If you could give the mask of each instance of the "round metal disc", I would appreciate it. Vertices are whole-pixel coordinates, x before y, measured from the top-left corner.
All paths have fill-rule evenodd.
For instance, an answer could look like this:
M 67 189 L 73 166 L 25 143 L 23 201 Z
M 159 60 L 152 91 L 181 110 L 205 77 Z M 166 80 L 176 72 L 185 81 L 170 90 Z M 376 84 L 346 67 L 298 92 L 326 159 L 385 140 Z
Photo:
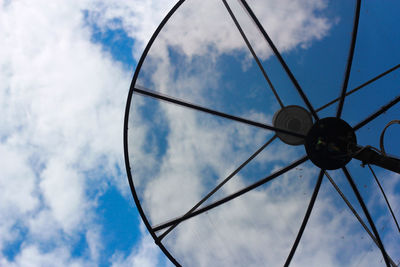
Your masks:
M 273 120 L 273 124 L 275 127 L 306 135 L 312 126 L 312 118 L 309 112 L 304 108 L 299 106 L 291 105 L 292 106 L 287 106 L 281 109 L 276 113 L 274 115 Z M 284 143 L 291 145 L 299 145 L 304 144 L 304 138 L 302 138 L 291 135 L 278 132 L 277 135 Z

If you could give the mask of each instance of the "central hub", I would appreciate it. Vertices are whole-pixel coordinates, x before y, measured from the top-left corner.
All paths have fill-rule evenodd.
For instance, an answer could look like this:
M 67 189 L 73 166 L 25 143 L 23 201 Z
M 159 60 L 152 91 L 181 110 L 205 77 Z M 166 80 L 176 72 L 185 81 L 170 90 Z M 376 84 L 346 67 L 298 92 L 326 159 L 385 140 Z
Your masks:
M 349 152 L 349 148 L 357 144 L 356 136 L 352 127 L 344 121 L 338 118 L 328 117 L 318 121 L 312 126 L 307 135 L 304 145 L 308 156 L 314 164 L 322 169 L 332 170 L 344 167 L 352 158 Z

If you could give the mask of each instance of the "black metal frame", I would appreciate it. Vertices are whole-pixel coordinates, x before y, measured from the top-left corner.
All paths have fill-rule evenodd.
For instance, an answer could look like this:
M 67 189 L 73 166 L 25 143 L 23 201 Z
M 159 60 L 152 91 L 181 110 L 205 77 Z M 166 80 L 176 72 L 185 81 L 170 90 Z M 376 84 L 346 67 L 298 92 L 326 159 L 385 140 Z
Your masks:
M 276 99 L 281 107 L 283 109 L 284 105 L 277 92 L 266 72 L 263 66 L 255 52 L 247 37 L 239 23 L 236 17 L 232 11 L 229 5 L 226 1 L 227 0 L 222 0 L 226 8 L 234 23 L 242 37 L 254 59 L 268 84 Z
M 282 66 L 295 87 L 301 97 L 308 108 L 310 112 L 315 119 L 315 120 L 319 120 L 319 118 L 313 107 L 311 103 L 308 99 L 300 85 L 295 77 L 278 50 L 266 31 L 250 7 L 245 0 L 239 0 L 263 36 L 267 42 Z
M 289 266 L 290 263 L 294 255 L 296 250 L 304 231 L 306 226 L 315 202 L 321 186 L 323 175 L 324 177 L 324 170 L 321 169 L 319 175 L 317 182 L 314 189 L 313 193 L 306 211 L 305 216 L 303 220 L 300 228 L 294 243 L 291 249 L 286 261 L 284 265 L 285 267 Z
M 351 40 L 350 49 L 346 66 L 345 76 L 343 82 L 342 89 L 336 115 L 337 118 L 340 118 L 343 108 L 345 98 L 351 71 L 352 63 L 354 55 L 355 48 L 357 36 L 359 21 L 361 5 L 361 0 L 358 0 L 356 6 L 355 14 L 354 19 L 352 36 Z
M 211 209 L 219 206 L 244 194 L 282 175 L 294 168 L 307 161 L 309 156 L 303 156 L 289 165 L 256 182 L 244 188 L 221 199 L 203 207 L 194 211 L 190 213 L 186 213 L 185 215 L 153 227 L 153 231 L 158 231 L 171 226 L 177 223 L 179 223 L 190 218 L 205 212 Z
M 368 85 L 389 74 L 395 70 L 399 68 L 400 68 L 400 64 L 397 65 L 382 73 L 378 75 L 364 83 L 351 90 L 345 94 L 345 98 L 346 97 L 358 91 Z M 318 112 L 330 106 L 340 100 L 340 97 L 337 98 L 331 101 L 317 109 L 316 108 L 316 112 Z
M 379 247 L 379 244 L 377 240 L 373 234 L 360 216 L 350 202 L 343 193 L 330 175 L 325 171 L 325 175 L 334 188 L 338 193 L 341 197 L 350 210 L 357 219 L 361 225 L 375 244 Z M 396 263 L 392 260 L 390 256 L 386 254 L 389 260 L 392 267 L 397 267 Z
M 289 131 L 285 129 L 281 129 L 267 124 L 254 121 L 240 117 L 229 114 L 214 110 L 195 104 L 185 101 L 152 91 L 148 89 L 145 90 L 137 86 L 132 89 L 134 93 L 140 94 L 158 99 L 164 101 L 188 108 L 206 113 L 223 118 L 254 126 L 260 128 L 290 135 L 302 138 L 305 138 L 305 135 Z
M 222 181 L 205 196 L 184 215 L 189 215 L 195 211 L 198 208 L 208 199 L 214 194 L 225 184 L 231 179 L 243 168 L 261 152 L 278 137 L 275 135 L 271 138 L 263 145 L 256 151 L 246 160 L 237 168 Z M 164 232 L 158 237 L 160 241 L 171 231 L 180 223 L 176 221 L 176 223 L 172 225 Z
M 141 206 L 140 201 L 136 193 L 133 181 L 132 176 L 129 158 L 128 133 L 129 115 L 133 93 L 133 89 L 136 83 L 140 70 L 147 55 L 151 47 L 161 30 L 170 18 L 175 12 L 186 0 L 179 0 L 162 21 L 152 36 L 149 42 L 145 48 L 143 53 L 137 65 L 130 87 L 129 91 L 125 110 L 124 123 L 123 139 L 124 151 L 125 165 L 127 172 L 128 180 L 132 195 L 136 205 L 139 213 L 147 229 L 151 235 L 155 242 L 160 248 L 164 254 L 168 257 L 171 262 L 177 266 L 181 266 L 176 259 L 175 259 L 158 239 L 155 233 L 152 229 L 150 224 Z
M 383 189 L 381 184 L 378 179 L 374 171 L 370 165 L 368 163 L 368 168 L 369 168 L 380 190 L 384 198 L 390 212 L 394 221 L 399 232 L 400 234 L 400 227 L 398 222 L 394 213 L 387 197 Z
M 173 14 L 186 0 L 180 0 L 171 10 L 159 25 L 146 47 L 139 61 L 131 83 L 125 110 L 124 127 L 124 148 L 125 164 L 129 183 L 132 194 L 140 215 L 146 227 L 157 244 L 166 256 L 177 266 L 181 266 L 160 241 L 181 222 L 218 206 L 244 194 L 276 178 L 308 160 L 307 156 L 302 157 L 291 164 L 248 186 L 234 193 L 208 205 L 201 207 L 204 202 L 236 174 L 258 154 L 270 144 L 276 137 L 275 135 L 254 153 L 234 171 L 184 215 L 156 226 L 151 226 L 142 208 L 134 186 L 129 159 L 128 132 L 129 115 L 133 93 L 137 93 L 210 114 L 250 125 L 277 132 L 281 132 L 305 138 L 304 136 L 268 125 L 227 114 L 193 104 L 141 88 L 136 83 L 142 65 L 151 47 L 161 30 Z M 245 10 L 256 25 L 273 51 L 315 120 L 319 120 L 318 112 L 339 101 L 336 117 L 340 118 L 346 97 L 350 95 L 399 68 L 399 64 L 373 78 L 348 92 L 347 89 L 355 47 L 361 7 L 361 0 L 357 0 L 355 12 L 352 37 L 344 79 L 340 96 L 315 110 L 288 66 L 263 27 L 245 0 L 239 0 Z M 387 266 L 396 265 L 386 252 L 380 238 L 377 230 L 365 204 L 348 170 L 344 167 L 343 172 L 356 195 L 372 229 L 372 233 L 327 172 L 321 169 L 302 224 L 286 261 L 285 266 L 289 265 L 303 234 L 319 191 L 324 174 L 328 179 L 372 239 L 380 249 Z M 243 39 L 281 106 L 284 106 L 252 47 L 226 0 L 222 0 L 229 14 L 233 20 Z M 354 131 L 358 130 L 388 110 L 400 101 L 399 96 L 354 126 Z M 166 231 L 157 237 L 156 232 L 169 227 Z
M 365 215 L 371 227 L 373 232 L 376 239 L 377 244 L 381 251 L 386 264 L 388 267 L 390 266 L 390 262 L 387 255 L 380 237 L 375 225 L 370 214 L 366 205 L 352 177 L 346 167 L 343 167 L 342 170 L 346 177 L 353 191 L 356 195 L 357 199 L 360 204 Z

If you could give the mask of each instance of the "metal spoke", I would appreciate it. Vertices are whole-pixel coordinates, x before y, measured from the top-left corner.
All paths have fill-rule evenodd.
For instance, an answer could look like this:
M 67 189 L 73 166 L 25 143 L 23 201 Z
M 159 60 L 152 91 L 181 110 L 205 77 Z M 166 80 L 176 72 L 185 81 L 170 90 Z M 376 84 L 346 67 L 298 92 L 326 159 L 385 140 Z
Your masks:
M 358 130 L 373 120 L 379 116 L 384 113 L 400 101 L 400 96 L 397 96 L 396 98 L 391 101 L 387 104 L 383 106 L 377 111 L 366 118 L 362 121 L 355 125 L 353 128 L 355 131 Z
M 232 120 L 250 125 L 269 130 L 283 133 L 302 138 L 305 138 L 305 135 L 293 132 L 283 129 L 277 128 L 273 126 L 257 122 L 243 118 L 217 111 L 207 108 L 194 104 L 164 95 L 151 91 L 147 89 L 145 90 L 136 87 L 132 90 L 136 93 L 140 94 L 161 100 L 172 103 L 189 108 L 200 111 L 220 117 Z
M 369 163 L 368 166 L 371 172 L 383 195 L 388 207 L 393 218 L 397 227 L 397 228 L 400 233 L 400 228 L 398 222 L 389 202 L 385 193 L 375 173 Z
M 336 117 L 340 118 L 342 113 L 343 107 L 344 102 L 349 80 L 352 64 L 354 53 L 357 36 L 360 12 L 361 4 L 361 0 L 357 0 L 356 8 L 355 12 L 353 28 L 351 43 L 347 62 L 344 80 L 343 82 L 342 89 L 338 106 Z
M 370 225 L 376 239 L 379 247 L 382 253 L 384 259 L 387 266 L 390 267 L 389 260 L 387 256 L 387 254 L 384 247 L 374 223 L 366 205 L 359 191 L 346 167 L 343 167 L 342 169 L 356 196 Z
M 311 198 L 304 218 L 300 228 L 297 236 L 289 254 L 286 261 L 284 265 L 286 267 L 288 267 L 293 257 L 301 238 L 306 226 L 310 216 L 319 191 L 321 186 L 322 180 L 324 174 L 324 170 L 321 170 Z
M 273 51 L 275 55 L 278 59 L 280 63 L 289 77 L 296 89 L 308 108 L 311 113 L 315 119 L 315 120 L 319 120 L 319 118 L 313 107 L 294 76 L 290 69 L 286 63 L 278 50 L 267 33 L 250 7 L 245 0 L 239 0 L 260 31 L 261 33 L 268 43 Z
M 364 83 L 353 89 L 347 92 L 345 96 L 347 97 L 348 96 L 352 94 L 370 84 L 399 68 L 400 66 L 400 64 L 397 65 L 382 73 Z M 338 101 L 339 101 L 340 97 L 337 98 L 331 101 L 317 109 L 316 108 L 316 112 L 318 112 L 330 106 Z
M 379 245 L 377 241 L 377 240 L 373 234 L 362 219 L 350 202 L 343 193 L 338 186 L 334 181 L 332 177 L 325 171 L 325 174 L 330 182 L 341 197 L 344 201 L 353 214 L 357 219 L 367 233 L 377 246 L 379 249 Z M 397 266 L 390 256 L 388 255 L 387 255 L 392 266 L 392 267 L 396 267 Z
M 233 177 L 252 160 L 263 150 L 276 139 L 277 135 L 275 135 L 271 138 L 255 152 L 245 161 L 236 169 L 213 189 L 195 205 L 188 211 L 185 215 L 191 214 L 193 212 L 200 206 L 215 193 L 225 184 Z M 170 227 L 158 237 L 159 241 L 160 241 L 171 231 L 180 223 L 176 223 Z
M 245 34 L 243 30 L 232 11 L 226 0 L 222 0 L 227 10 L 235 24 L 243 39 L 251 53 L 257 64 L 263 75 L 270 87 L 278 102 L 282 109 L 284 105 L 274 87 L 265 70 L 248 39 Z
M 219 200 L 201 208 L 195 211 L 190 214 L 187 214 L 156 226 L 152 227 L 152 231 L 158 231 L 193 217 L 219 206 L 244 194 L 270 181 L 287 172 L 308 160 L 308 156 L 304 156 L 291 164 L 262 179 L 234 193 Z

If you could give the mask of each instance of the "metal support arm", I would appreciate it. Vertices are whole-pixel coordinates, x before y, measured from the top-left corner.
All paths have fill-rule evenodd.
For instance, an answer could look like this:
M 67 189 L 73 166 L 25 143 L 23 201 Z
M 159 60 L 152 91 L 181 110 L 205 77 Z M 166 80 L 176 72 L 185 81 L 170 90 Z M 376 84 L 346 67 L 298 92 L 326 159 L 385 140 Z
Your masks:
M 360 146 L 357 145 L 353 151 L 353 158 L 357 159 L 361 161 L 363 165 L 370 164 L 372 164 L 383 168 L 400 174 L 400 159 L 382 154 L 377 152 L 377 151 L 372 148 L 368 146 L 364 147 Z

